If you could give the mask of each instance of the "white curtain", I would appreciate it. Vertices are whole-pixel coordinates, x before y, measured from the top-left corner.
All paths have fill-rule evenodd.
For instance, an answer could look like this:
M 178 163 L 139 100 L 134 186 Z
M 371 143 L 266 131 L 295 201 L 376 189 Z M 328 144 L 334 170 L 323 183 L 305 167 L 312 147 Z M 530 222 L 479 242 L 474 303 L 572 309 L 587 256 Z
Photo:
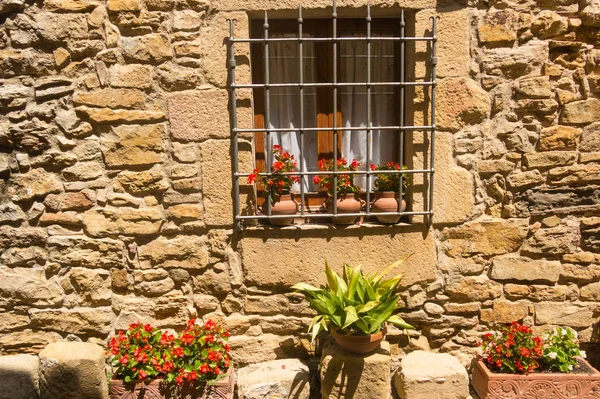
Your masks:
M 367 68 L 367 44 L 363 41 L 345 41 L 340 44 L 341 68 L 340 82 L 366 82 Z M 347 127 L 367 127 L 367 120 L 366 87 L 354 86 L 356 87 L 341 87 L 341 98 L 342 126 Z M 389 41 L 371 43 L 371 82 L 394 82 L 394 43 Z M 372 126 L 389 126 L 395 123 L 394 118 L 394 88 L 390 86 L 373 86 L 371 99 L 372 121 Z M 367 134 L 366 129 L 357 131 L 342 131 L 342 154 L 349 160 L 355 158 L 363 164 L 362 168 L 368 167 L 367 163 Z M 370 162 L 376 164 L 394 160 L 394 131 L 374 129 L 372 135 Z M 366 189 L 366 176 L 357 176 L 354 181 L 364 190 Z
M 291 88 L 270 88 L 270 128 L 298 128 L 300 124 L 300 99 L 298 87 Z M 299 83 L 298 46 L 297 42 L 276 42 L 269 44 L 270 76 L 270 83 Z M 299 163 L 303 162 L 305 171 L 317 171 L 318 153 L 317 132 L 304 132 L 304 157 L 300 158 L 300 134 L 295 131 L 287 133 L 271 133 L 270 144 L 265 139 L 265 145 L 271 146 L 278 144 L 295 156 Z M 366 82 L 367 56 L 366 51 L 367 47 L 364 41 L 343 41 L 340 45 L 340 82 Z M 342 114 L 342 127 L 367 127 L 366 87 L 341 87 L 340 92 L 340 110 Z M 393 42 L 372 42 L 371 82 L 394 81 L 394 53 Z M 372 91 L 372 126 L 393 125 L 394 121 L 394 89 L 390 86 L 373 86 Z M 363 164 L 362 168 L 367 168 L 367 129 L 358 131 L 342 131 L 342 156 L 350 160 L 355 158 Z M 373 130 L 371 147 L 370 162 L 375 164 L 393 161 L 394 149 L 394 131 L 385 131 Z M 304 127 L 316 127 L 316 88 L 304 88 L 304 104 L 305 114 Z M 315 68 L 314 47 L 312 43 L 304 43 L 304 82 L 315 82 Z M 317 187 L 312 182 L 312 175 L 304 178 L 305 192 L 317 191 Z M 366 180 L 364 176 L 356 176 L 355 181 L 364 191 Z M 292 192 L 299 192 L 299 184 L 293 187 Z
M 270 88 L 270 128 L 300 128 L 300 100 L 299 89 L 295 87 L 289 88 Z M 298 59 L 299 45 L 295 42 L 275 42 L 269 44 L 270 76 L 270 83 L 299 83 L 299 64 Z M 298 160 L 298 172 L 300 168 L 300 162 L 303 162 L 304 171 L 317 171 L 317 132 L 304 132 L 304 153 L 301 160 L 300 154 L 301 138 L 300 133 L 295 132 L 271 133 L 270 149 L 275 144 L 280 145 Z M 316 91 L 314 87 L 304 87 L 304 127 L 309 128 L 317 127 L 316 122 Z M 315 64 L 313 43 L 305 42 L 303 46 L 304 56 L 303 65 L 304 73 L 303 78 L 305 82 L 315 82 Z M 305 176 L 304 181 L 305 192 L 318 191 L 312 180 L 312 176 Z M 299 184 L 295 184 L 291 192 L 300 192 Z

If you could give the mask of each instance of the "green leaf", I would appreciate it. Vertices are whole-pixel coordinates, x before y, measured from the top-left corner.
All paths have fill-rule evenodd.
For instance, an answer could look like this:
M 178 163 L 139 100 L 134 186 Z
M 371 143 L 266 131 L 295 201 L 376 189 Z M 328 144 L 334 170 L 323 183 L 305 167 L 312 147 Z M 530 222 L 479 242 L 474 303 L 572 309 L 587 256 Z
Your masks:
M 351 306 L 347 306 L 349 307 L 344 308 L 345 314 L 345 320 L 342 329 L 345 329 L 357 320 L 358 320 L 358 315 L 355 308 Z
M 346 293 L 346 298 L 351 298 L 354 296 L 356 285 L 361 274 L 361 266 L 359 265 L 355 267 L 351 267 L 347 264 L 344 264 L 345 274 L 348 281 L 348 289 Z
M 414 329 L 415 327 L 405 322 L 403 319 L 396 315 L 391 315 L 386 321 L 397 326 L 404 329 Z
M 298 291 L 306 291 L 310 292 L 317 291 L 322 291 L 322 289 L 317 288 L 311 285 L 304 283 L 298 283 L 291 287 L 291 288 Z
M 326 260 L 325 261 L 325 270 L 327 278 L 328 286 L 330 290 L 337 293 L 339 288 L 338 280 L 340 279 L 336 272 L 331 269 L 328 264 Z
M 380 302 L 376 301 L 370 301 L 365 304 L 361 306 L 357 306 L 357 310 L 359 314 L 365 313 L 371 310 L 380 305 Z
M 131 376 L 128 375 L 124 377 L 124 381 L 127 382 L 131 382 L 132 380 Z

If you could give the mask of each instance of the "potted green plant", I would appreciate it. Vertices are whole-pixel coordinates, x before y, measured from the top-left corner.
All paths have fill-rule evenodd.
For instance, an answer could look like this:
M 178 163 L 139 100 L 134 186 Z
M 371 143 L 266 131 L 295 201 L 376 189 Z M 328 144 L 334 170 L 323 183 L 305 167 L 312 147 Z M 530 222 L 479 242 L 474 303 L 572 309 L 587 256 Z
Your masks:
M 501 327 L 498 331 L 485 334 L 480 344 L 483 350 L 483 356 L 474 362 L 472 384 L 481 399 L 510 398 L 536 398 L 540 397 L 562 399 L 595 398 L 600 392 L 600 374 L 584 359 L 585 353 L 579 350 L 576 340 L 576 335 L 572 330 L 559 327 L 542 338 L 533 336 L 533 331 L 531 327 L 514 322 L 509 325 Z
M 121 399 L 133 397 L 140 399 L 173 398 L 186 399 L 220 399 L 233 397 L 233 370 L 229 353 L 230 349 L 226 342 L 230 333 L 221 329 L 211 320 L 201 325 L 194 318 L 187 323 L 186 328 L 176 336 L 168 331 L 161 331 L 148 324 L 137 322 L 130 325 L 127 331 L 121 331 L 109 342 L 107 354 L 112 357 L 114 372 L 109 384 L 109 394 L 111 399 Z
M 313 179 L 314 183 L 327 190 L 328 196 L 325 205 L 329 214 L 334 212 L 333 198 L 334 188 L 337 193 L 336 207 L 338 214 L 351 213 L 356 213 L 360 212 L 364 203 L 360 198 L 361 189 L 353 183 L 355 174 L 351 172 L 356 172 L 361 164 L 354 158 L 350 164 L 345 158 L 338 158 L 336 161 L 338 172 L 348 172 L 337 175 L 337 185 L 334 181 L 334 175 L 330 174 L 317 175 Z M 324 158 L 318 162 L 318 170 L 326 172 L 334 170 L 334 159 L 327 160 Z M 334 223 L 345 225 L 353 224 L 357 218 L 356 216 L 333 216 Z
M 390 162 L 377 165 L 371 163 L 370 168 L 371 171 L 398 171 L 398 173 L 382 173 L 378 174 L 374 182 L 374 200 L 371 205 L 376 217 L 380 223 L 394 224 L 399 222 L 400 215 L 377 215 L 377 213 L 386 212 L 393 212 L 404 211 L 406 208 L 406 201 L 403 199 L 399 199 L 400 176 L 402 176 L 403 191 L 409 187 L 409 178 L 407 174 L 399 172 L 408 168 L 405 166 L 401 167 L 399 163 Z
M 397 288 L 402 276 L 400 275 L 387 279 L 383 278 L 394 268 L 403 263 L 405 258 L 394 263 L 383 270 L 370 275 L 364 275 L 360 265 L 354 267 L 344 264 L 344 272 L 342 278 L 325 263 L 325 270 L 327 281 L 325 288 L 317 288 L 305 283 L 297 283 L 292 288 L 302 293 L 312 308 L 317 314 L 310 323 L 309 330 L 313 342 L 321 331 L 330 331 L 337 343 L 349 352 L 358 353 L 368 353 L 378 348 L 386 332 L 386 323 L 392 324 L 402 329 L 414 329 L 395 313 L 399 296 Z
M 294 155 L 291 155 L 279 145 L 273 145 L 273 151 L 274 161 L 272 165 L 271 176 L 259 176 L 259 169 L 254 169 L 247 179 L 248 184 L 252 184 L 259 183 L 263 185 L 265 199 L 271 202 L 271 215 L 296 215 L 298 208 L 298 203 L 292 199 L 291 189 L 294 183 L 298 183 L 299 179 L 297 175 L 282 174 L 285 173 L 294 173 L 297 165 Z M 293 223 L 294 217 L 288 218 L 280 218 L 270 219 L 270 223 L 274 225 L 288 225 Z

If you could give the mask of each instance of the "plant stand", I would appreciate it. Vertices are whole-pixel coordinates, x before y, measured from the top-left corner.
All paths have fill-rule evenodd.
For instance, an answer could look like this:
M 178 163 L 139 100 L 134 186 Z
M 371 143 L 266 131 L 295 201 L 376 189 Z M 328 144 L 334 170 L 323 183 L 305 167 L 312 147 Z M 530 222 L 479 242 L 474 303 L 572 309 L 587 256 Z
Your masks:
M 600 399 L 600 373 L 592 367 L 585 360 L 579 359 L 593 370 L 592 374 L 534 373 L 527 375 L 492 373 L 487 367 L 482 360 L 477 360 L 474 365 L 472 380 L 472 384 L 481 399 L 534 399 L 541 398 L 564 399 Z
M 380 348 L 368 354 L 363 355 L 348 353 L 331 339 L 323 349 L 321 360 L 321 394 L 323 399 L 346 398 L 388 398 L 390 394 L 390 368 L 391 362 L 389 342 L 383 341 Z

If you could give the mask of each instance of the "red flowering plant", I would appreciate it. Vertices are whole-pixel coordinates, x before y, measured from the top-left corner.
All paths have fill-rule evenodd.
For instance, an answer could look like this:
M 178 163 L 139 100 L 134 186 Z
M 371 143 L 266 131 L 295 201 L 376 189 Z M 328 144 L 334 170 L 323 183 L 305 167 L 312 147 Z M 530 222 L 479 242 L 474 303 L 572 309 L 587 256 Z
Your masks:
M 264 197 L 271 197 L 272 202 L 278 201 L 280 195 L 289 194 L 294 183 L 299 183 L 299 179 L 297 175 L 290 175 L 282 173 L 292 173 L 296 171 L 297 163 L 294 156 L 284 149 L 279 145 L 273 145 L 273 151 L 274 161 L 272 165 L 272 174 L 269 176 L 259 176 L 259 169 L 254 169 L 247 179 L 248 184 L 261 183 L 265 188 Z
M 162 333 L 149 324 L 144 324 L 137 322 L 130 325 L 127 331 L 119 331 L 117 336 L 112 338 L 108 345 L 108 354 L 113 356 L 112 366 L 115 367 L 114 379 L 122 379 L 126 382 L 130 382 L 134 380 L 142 380 L 152 378 L 156 378 L 162 375 L 164 371 L 163 366 L 164 362 L 161 354 L 163 345 L 162 340 Z
M 542 356 L 544 347 L 541 338 L 533 336 L 533 331 L 531 327 L 512 322 L 510 325 L 501 327 L 500 330 L 493 333 L 486 333 L 479 344 L 483 350 L 483 360 L 493 372 L 499 372 L 521 374 L 528 374 L 539 367 L 538 359 Z
M 399 190 L 400 178 L 400 173 L 381 173 L 383 174 L 378 174 L 373 184 L 375 191 L 393 191 L 397 192 Z M 392 162 L 385 163 L 382 163 L 378 165 L 370 164 L 370 170 L 373 171 L 386 170 L 384 171 L 393 170 L 407 170 L 406 166 L 401 167 L 400 164 Z M 403 181 L 403 189 L 407 189 L 409 186 L 409 177 L 407 173 L 402 173 Z
M 353 181 L 355 174 L 351 173 L 352 172 L 358 171 L 358 168 L 361 164 L 354 158 L 350 164 L 345 158 L 338 158 L 336 162 L 337 164 L 337 171 L 346 173 L 339 174 L 337 178 L 337 185 L 336 189 L 338 194 L 348 194 L 352 193 L 357 194 L 361 192 L 361 189 L 355 185 Z M 318 175 L 313 178 L 313 182 L 323 188 L 327 189 L 328 194 L 333 195 L 334 179 L 334 175 L 322 174 L 324 175 Z M 332 159 L 327 160 L 324 158 L 318 162 L 318 167 L 319 171 L 334 171 L 334 160 Z
M 174 382 L 179 387 L 192 384 L 199 384 L 220 379 L 225 375 L 231 363 L 230 350 L 227 340 L 229 336 L 228 332 L 218 327 L 213 321 L 209 320 L 203 324 L 197 323 L 195 319 L 188 321 L 187 326 L 172 343 L 167 358 L 172 361 L 174 367 L 167 372 L 165 378 L 170 383 Z
M 184 385 L 191 386 L 198 386 L 210 381 L 218 380 L 226 374 L 231 362 L 230 349 L 227 343 L 229 333 L 216 325 L 213 321 L 209 320 L 203 324 L 198 324 L 195 319 L 191 319 L 184 330 L 176 336 L 168 331 L 161 331 L 148 324 L 137 322 L 130 325 L 127 331 L 121 331 L 109 341 L 107 354 L 113 357 L 112 364 L 115 369 L 113 379 L 121 379 L 127 382 L 146 379 L 163 378 L 175 392 Z

